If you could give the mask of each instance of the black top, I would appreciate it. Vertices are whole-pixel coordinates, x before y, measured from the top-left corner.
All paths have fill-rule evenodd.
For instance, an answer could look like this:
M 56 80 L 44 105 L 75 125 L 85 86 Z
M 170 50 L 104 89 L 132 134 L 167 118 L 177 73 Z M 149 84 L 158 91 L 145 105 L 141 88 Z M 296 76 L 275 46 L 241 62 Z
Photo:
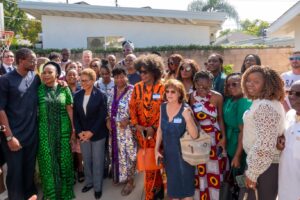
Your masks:
M 73 113 L 74 123 L 76 134 L 78 134 L 83 131 L 91 131 L 93 134 L 91 141 L 96 141 L 102 139 L 106 137 L 108 133 L 108 129 L 106 127 L 107 105 L 107 99 L 105 95 L 97 88 L 94 86 L 88 102 L 85 115 L 83 107 L 83 101 L 85 92 L 83 89 L 74 94 L 74 98 Z
M 8 118 L 9 124 L 13 135 L 18 139 L 22 146 L 29 145 L 36 141 L 37 137 L 37 112 L 38 98 L 37 91 L 40 84 L 40 80 L 39 76 L 34 73 L 36 72 L 30 71 L 24 78 L 15 70 L 11 72 L 6 74 L 0 78 L 0 111 L 4 110 Z
M 141 78 L 139 73 L 138 72 L 134 72 L 136 73 L 130 74 L 127 75 L 129 82 L 131 85 L 135 85 L 137 83 L 141 81 Z

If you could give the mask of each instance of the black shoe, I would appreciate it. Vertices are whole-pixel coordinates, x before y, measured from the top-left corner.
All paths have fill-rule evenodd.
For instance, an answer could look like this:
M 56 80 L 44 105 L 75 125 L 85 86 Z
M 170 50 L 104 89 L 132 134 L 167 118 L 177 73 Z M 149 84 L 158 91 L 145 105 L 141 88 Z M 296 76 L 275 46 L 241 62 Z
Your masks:
M 102 191 L 98 191 L 100 192 L 95 192 L 94 195 L 95 199 L 100 199 L 102 195 Z
M 154 200 L 163 200 L 164 198 L 164 186 L 162 185 L 159 191 L 157 191 L 154 195 Z
M 81 191 L 82 193 L 86 193 L 87 192 L 94 187 L 92 186 L 84 186 Z

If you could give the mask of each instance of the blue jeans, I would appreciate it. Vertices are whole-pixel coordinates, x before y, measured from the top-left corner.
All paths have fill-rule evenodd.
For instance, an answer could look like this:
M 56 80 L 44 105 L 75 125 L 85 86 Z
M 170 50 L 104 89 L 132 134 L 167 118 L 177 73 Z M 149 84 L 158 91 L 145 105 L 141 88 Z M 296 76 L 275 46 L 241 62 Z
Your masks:
M 105 142 L 106 138 L 96 141 L 81 142 L 80 147 L 81 145 L 81 150 L 83 158 L 84 167 L 85 181 L 85 186 L 89 186 L 87 187 L 93 186 L 95 192 L 99 192 L 102 191 L 103 174 L 104 166 L 105 143 Z

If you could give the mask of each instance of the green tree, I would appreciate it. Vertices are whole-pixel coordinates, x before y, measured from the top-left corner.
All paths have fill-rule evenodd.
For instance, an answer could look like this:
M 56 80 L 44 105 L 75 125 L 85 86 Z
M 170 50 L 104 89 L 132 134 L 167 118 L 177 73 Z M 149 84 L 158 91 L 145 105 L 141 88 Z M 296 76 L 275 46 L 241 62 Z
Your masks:
M 234 7 L 225 0 L 193 0 L 188 6 L 188 10 L 190 11 L 194 11 L 213 12 L 223 12 L 227 14 L 227 17 L 233 19 L 238 23 L 239 19 L 238 13 Z
M 270 24 L 268 22 L 258 19 L 256 19 L 252 21 L 248 19 L 244 20 L 243 19 L 240 23 L 241 31 L 248 34 L 258 36 L 262 36 L 264 31 L 264 29 L 266 29 L 268 28 Z
M 5 30 L 14 31 L 15 35 L 19 35 L 20 37 L 28 40 L 33 44 L 37 41 L 38 33 L 42 32 L 41 31 L 41 22 L 33 19 L 29 19 L 29 18 L 24 11 L 20 10 L 18 7 L 17 1 L 15 0 L 10 0 L 8 1 L 4 0 L 0 0 L 1 3 L 3 3 L 4 11 L 4 16 Z
M 36 44 L 34 43 L 38 42 L 38 34 L 42 32 L 41 23 L 40 21 L 36 20 L 32 20 L 34 19 L 26 21 L 25 27 L 26 27 L 24 31 L 23 32 L 23 37 L 27 39 L 33 44 Z
M 17 1 L 15 0 L 5 1 L 7 0 L 0 0 L 1 3 L 3 3 L 4 11 L 4 18 L 5 30 L 14 31 L 16 35 L 17 34 L 21 34 L 23 32 L 24 28 L 24 23 L 27 19 L 27 17 L 24 11 L 20 10 L 17 5 Z

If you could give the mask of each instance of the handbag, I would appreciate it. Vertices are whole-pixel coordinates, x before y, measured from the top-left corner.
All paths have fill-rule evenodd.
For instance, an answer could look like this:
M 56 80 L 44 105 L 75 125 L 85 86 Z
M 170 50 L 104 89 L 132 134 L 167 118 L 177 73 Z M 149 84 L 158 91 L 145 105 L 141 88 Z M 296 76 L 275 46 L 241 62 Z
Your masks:
M 197 139 L 193 139 L 189 134 L 187 130 L 184 134 L 180 139 L 181 151 L 183 159 L 184 160 L 188 163 L 193 166 L 197 166 L 197 165 L 206 163 L 209 160 L 211 148 L 211 137 L 201 129 L 199 132 L 199 136 Z
M 154 148 L 141 148 L 138 150 L 137 157 L 137 170 L 141 172 L 142 171 L 153 170 L 157 170 L 162 168 L 162 164 L 158 165 L 156 164 L 155 157 L 155 153 Z

